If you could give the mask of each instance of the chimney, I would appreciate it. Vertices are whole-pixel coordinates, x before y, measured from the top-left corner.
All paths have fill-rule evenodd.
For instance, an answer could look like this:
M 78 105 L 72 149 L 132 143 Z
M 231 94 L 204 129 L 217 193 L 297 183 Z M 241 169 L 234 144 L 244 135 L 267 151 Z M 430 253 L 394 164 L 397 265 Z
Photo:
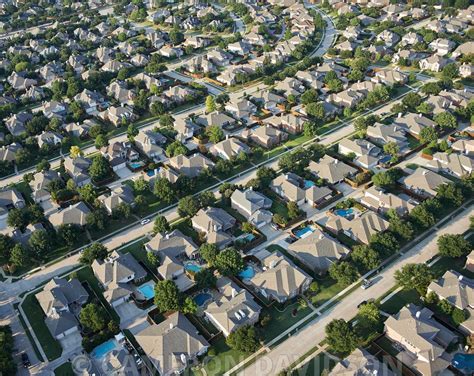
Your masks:
M 462 281 L 463 279 L 463 275 L 459 275 L 458 278 L 459 281 Z
M 396 117 L 401 118 L 402 117 L 402 113 L 401 112 L 397 114 L 399 115 Z
M 416 314 L 416 318 L 419 319 L 420 319 L 421 313 L 421 311 L 417 311 Z
M 235 297 L 237 294 L 237 290 L 236 292 L 235 288 L 232 288 L 231 293 L 232 298 L 236 298 Z
M 422 173 L 422 175 L 426 175 L 428 171 L 426 170 L 425 169 Z
M 421 112 L 418 116 L 421 118 L 422 117 L 422 113 Z
M 227 134 L 225 137 L 226 141 L 227 140 L 229 139 L 229 135 Z

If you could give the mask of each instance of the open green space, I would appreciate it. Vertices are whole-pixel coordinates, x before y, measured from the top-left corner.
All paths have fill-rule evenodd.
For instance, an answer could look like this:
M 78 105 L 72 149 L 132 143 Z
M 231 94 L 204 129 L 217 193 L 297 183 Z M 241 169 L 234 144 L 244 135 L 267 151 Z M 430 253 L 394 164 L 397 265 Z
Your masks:
M 54 370 L 54 374 L 57 376 L 74 376 L 75 374 L 72 368 L 72 364 L 69 362 L 67 362 L 58 367 Z

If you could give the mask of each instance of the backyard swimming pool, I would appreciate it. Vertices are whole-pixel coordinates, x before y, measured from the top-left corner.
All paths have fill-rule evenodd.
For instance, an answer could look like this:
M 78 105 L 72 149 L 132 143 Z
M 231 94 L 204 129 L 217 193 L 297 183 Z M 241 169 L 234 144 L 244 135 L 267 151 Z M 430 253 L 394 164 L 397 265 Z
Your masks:
M 129 165 L 132 169 L 138 169 L 144 166 L 146 164 L 142 161 L 137 161 L 139 162 L 130 162 Z
M 153 177 L 155 174 L 154 170 L 150 170 L 145 173 L 150 177 Z
M 146 300 L 150 300 L 155 297 L 153 296 L 155 295 L 153 286 L 150 284 L 146 284 L 138 287 L 137 290 L 144 296 Z
M 307 189 L 316 185 L 315 184 L 313 181 L 309 180 L 305 180 L 304 183 L 304 188 Z
M 294 231 L 294 235 L 298 237 L 299 238 L 304 238 L 308 236 L 315 231 L 309 226 L 306 227 L 302 228 L 296 231 Z
M 245 279 L 250 279 L 254 277 L 255 273 L 253 266 L 249 265 L 247 265 L 238 275 L 240 278 Z
M 118 342 L 114 339 L 110 339 L 94 348 L 90 355 L 91 355 L 92 358 L 96 359 L 100 359 L 104 358 L 107 354 L 114 350 L 119 348 L 119 346 Z
M 336 215 L 347 218 L 352 216 L 354 214 L 354 210 L 351 208 L 347 208 L 349 209 L 336 209 L 334 212 Z
M 194 300 L 198 306 L 202 306 L 208 301 L 212 299 L 212 295 L 209 293 L 201 292 L 194 297 Z
M 454 356 L 451 363 L 457 369 L 470 373 L 474 371 L 474 354 L 466 354 L 458 353 L 454 355 Z
M 197 273 L 201 271 L 203 267 L 202 266 L 197 264 L 194 262 L 185 262 L 184 265 L 185 269 L 194 273 Z

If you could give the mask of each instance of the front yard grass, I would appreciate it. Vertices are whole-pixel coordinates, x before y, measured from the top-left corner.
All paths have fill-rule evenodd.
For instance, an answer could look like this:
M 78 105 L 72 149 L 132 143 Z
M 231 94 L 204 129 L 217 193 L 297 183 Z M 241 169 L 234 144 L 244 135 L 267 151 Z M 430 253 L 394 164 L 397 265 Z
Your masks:
M 62 353 L 62 348 L 59 342 L 53 337 L 45 323 L 45 315 L 36 298 L 33 293 L 26 296 L 26 297 L 21 305 L 26 316 L 41 346 L 49 361 L 51 361 L 60 357 Z
M 292 371 L 291 376 L 308 376 L 321 375 L 324 370 L 330 371 L 336 364 L 336 360 L 335 360 L 324 352 L 321 352 L 300 368 Z
M 76 374 L 73 372 L 72 365 L 70 362 L 67 362 L 58 367 L 54 370 L 54 374 L 57 376 L 73 376 Z

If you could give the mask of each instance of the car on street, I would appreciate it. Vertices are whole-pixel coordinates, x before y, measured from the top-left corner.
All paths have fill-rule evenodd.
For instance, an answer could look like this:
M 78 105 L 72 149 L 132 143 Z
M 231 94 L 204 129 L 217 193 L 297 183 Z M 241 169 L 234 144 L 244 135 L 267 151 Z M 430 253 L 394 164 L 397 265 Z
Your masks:
M 150 221 L 150 219 L 146 218 L 147 219 L 143 219 L 140 223 L 141 225 L 145 225 L 149 223 Z
M 21 355 L 21 359 L 23 367 L 25 368 L 29 368 L 31 365 L 29 358 L 26 352 L 23 352 Z
M 369 288 L 373 283 L 371 280 L 365 279 L 364 279 L 361 285 L 361 288 L 364 289 L 364 290 Z

